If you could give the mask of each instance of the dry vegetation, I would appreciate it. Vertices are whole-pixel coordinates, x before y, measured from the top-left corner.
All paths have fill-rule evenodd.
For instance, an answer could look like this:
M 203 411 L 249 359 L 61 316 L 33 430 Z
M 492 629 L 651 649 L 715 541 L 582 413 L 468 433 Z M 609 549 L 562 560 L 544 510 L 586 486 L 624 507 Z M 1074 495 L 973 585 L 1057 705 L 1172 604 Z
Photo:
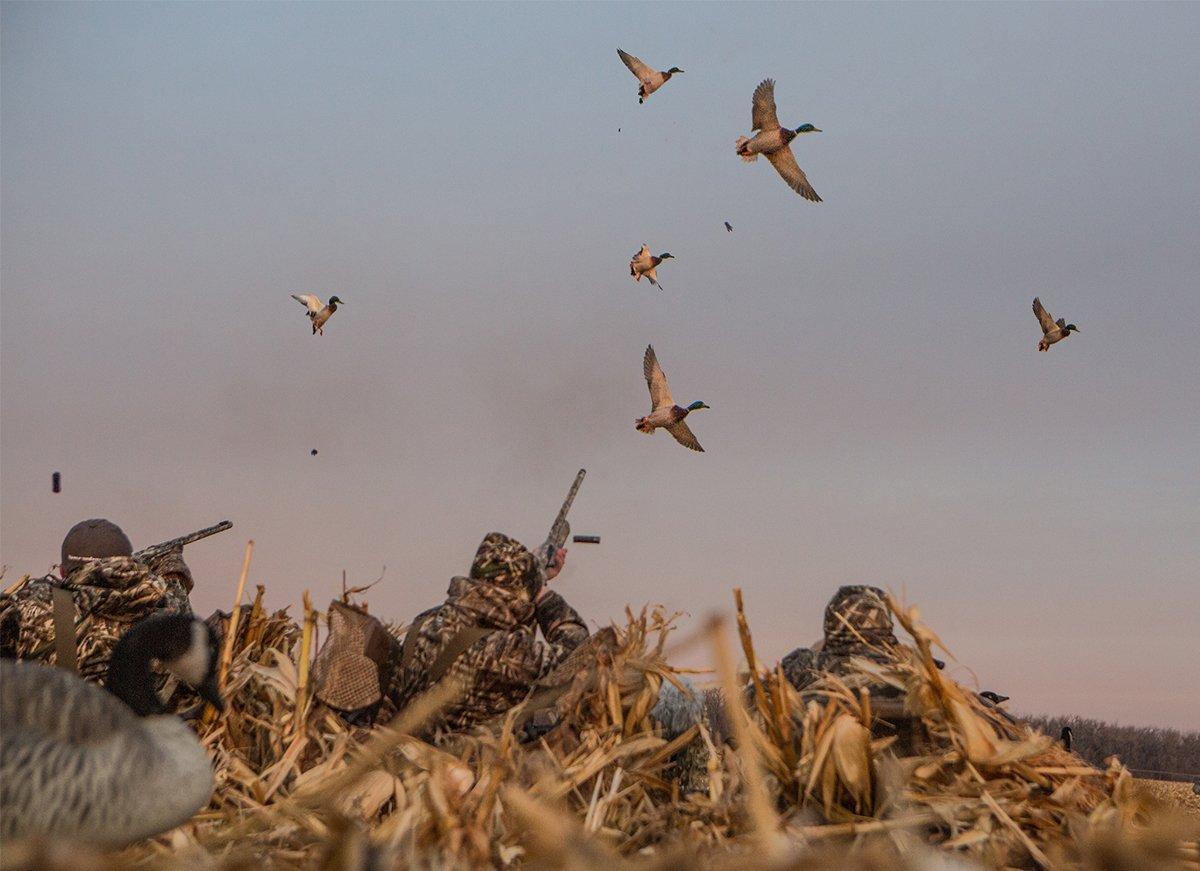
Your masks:
M 557 704 L 563 722 L 536 743 L 522 744 L 514 737 L 517 710 L 489 731 L 427 743 L 407 734 L 457 690 L 451 685 L 419 700 L 396 722 L 368 733 L 356 732 L 313 702 L 306 683 L 319 617 L 307 604 L 300 624 L 283 612 L 265 613 L 261 588 L 254 604 L 240 612 L 228 675 L 229 714 L 200 724 L 201 737 L 216 761 L 218 788 L 211 807 L 186 827 L 113 857 L 89 857 L 59 849 L 31 856 L 6 849 L 5 867 L 262 869 L 309 867 L 347 869 L 518 866 L 613 869 L 622 867 L 923 868 L 943 867 L 1196 868 L 1198 830 L 1142 791 L 1116 760 L 1101 770 L 988 708 L 937 670 L 930 650 L 940 642 L 912 610 L 893 605 L 897 620 L 915 640 L 889 667 L 861 661 L 857 673 L 821 685 L 820 701 L 802 699 L 779 674 L 758 667 L 749 630 L 739 610 L 740 647 L 750 675 L 737 675 L 727 626 L 717 621 L 691 640 L 712 645 L 733 733 L 732 747 L 718 748 L 703 724 L 668 742 L 647 717 L 663 682 L 681 683 L 664 654 L 673 622 L 659 611 L 628 612 L 625 625 L 604 633 L 589 655 L 596 667 L 574 672 Z M 875 737 L 878 709 L 865 687 L 891 686 L 902 696 L 919 753 L 898 756 L 896 737 Z M 669 776 L 673 757 L 693 740 L 701 741 L 710 776 L 707 793 L 683 795 Z M 752 675 L 752 694 L 736 689 Z

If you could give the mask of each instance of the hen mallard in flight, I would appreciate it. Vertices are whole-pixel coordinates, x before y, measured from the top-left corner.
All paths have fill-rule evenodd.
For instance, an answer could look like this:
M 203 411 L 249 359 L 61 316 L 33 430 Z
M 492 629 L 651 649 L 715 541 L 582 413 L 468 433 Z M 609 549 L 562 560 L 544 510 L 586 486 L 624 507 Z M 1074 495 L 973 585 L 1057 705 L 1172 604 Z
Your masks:
M 633 257 L 630 262 L 630 275 L 640 282 L 641 277 L 646 276 L 651 284 L 662 289 L 661 285 L 657 279 L 656 268 L 667 259 L 675 259 L 671 254 L 666 252 L 657 256 L 652 255 L 648 244 L 643 244 L 640 250 Z
M 339 304 L 344 304 L 337 295 L 330 297 L 328 305 L 323 305 L 317 296 L 310 294 L 297 295 L 292 293 L 291 297 L 306 306 L 308 316 L 312 322 L 312 334 L 323 333 L 323 327 L 336 310 Z
M 710 408 L 704 402 L 696 401 L 686 407 L 681 407 L 674 402 L 665 375 L 658 362 L 653 347 L 648 345 L 644 357 L 643 370 L 652 401 L 652 412 L 636 420 L 635 427 L 640 432 L 652 434 L 656 428 L 664 428 L 682 445 L 700 453 L 704 450 L 684 420 L 692 411 Z
M 766 79 L 757 86 L 752 97 L 752 131 L 759 131 L 752 137 L 738 137 L 736 151 L 746 162 L 754 162 L 759 154 L 764 154 L 791 189 L 810 201 L 821 202 L 821 198 L 811 186 L 796 160 L 789 144 L 799 134 L 823 132 L 811 124 L 804 124 L 794 130 L 782 128 L 778 120 L 774 95 L 774 80 Z
M 638 80 L 640 84 L 638 92 L 639 104 L 664 85 L 675 73 L 681 73 L 685 71 L 674 66 L 666 71 L 658 71 L 653 69 L 636 57 L 618 48 L 617 52 L 622 61 Z
M 1038 320 L 1043 332 L 1043 336 L 1038 345 L 1038 351 L 1043 352 L 1048 351 L 1050 346 L 1068 337 L 1071 331 L 1078 332 L 1078 328 L 1073 324 L 1069 324 L 1062 318 L 1055 321 L 1040 302 L 1040 298 L 1035 297 L 1033 301 L 1033 311 Z

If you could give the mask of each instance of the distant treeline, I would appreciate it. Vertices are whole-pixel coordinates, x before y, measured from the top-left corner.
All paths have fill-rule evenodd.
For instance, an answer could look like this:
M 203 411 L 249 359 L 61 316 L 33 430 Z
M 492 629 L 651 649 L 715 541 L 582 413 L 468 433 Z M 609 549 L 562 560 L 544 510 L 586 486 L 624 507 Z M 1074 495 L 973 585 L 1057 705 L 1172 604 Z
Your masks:
M 1072 728 L 1072 750 L 1094 765 L 1103 767 L 1104 759 L 1114 754 L 1138 776 L 1156 779 L 1192 781 L 1200 780 L 1200 731 L 1183 731 L 1165 728 L 1127 726 L 1078 717 L 1055 717 L 1041 715 L 1025 718 L 1029 724 L 1049 735 L 1058 736 L 1064 724 Z M 1167 771 L 1177 776 L 1166 776 Z

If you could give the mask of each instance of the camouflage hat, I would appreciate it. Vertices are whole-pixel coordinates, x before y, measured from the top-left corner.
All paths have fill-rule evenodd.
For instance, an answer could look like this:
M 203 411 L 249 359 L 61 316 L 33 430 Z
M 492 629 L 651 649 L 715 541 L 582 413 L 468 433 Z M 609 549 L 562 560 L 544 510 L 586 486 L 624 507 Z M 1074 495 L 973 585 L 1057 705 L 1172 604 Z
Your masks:
M 892 616 L 886 600 L 886 594 L 878 588 L 864 585 L 851 585 L 840 587 L 827 606 L 824 619 L 825 651 L 829 653 L 840 653 L 863 649 L 869 646 L 890 646 L 898 643 L 894 635 Z
M 519 542 L 498 532 L 492 532 L 485 536 L 478 548 L 470 570 L 470 577 L 502 588 L 527 592 L 531 599 L 536 596 L 540 586 L 540 577 L 533 554 Z
M 125 534 L 117 525 L 106 519 L 89 519 L 76 524 L 67 534 L 62 542 L 61 555 L 61 564 L 64 577 L 77 569 L 83 564 L 68 557 L 130 557 L 133 553 L 131 542 Z

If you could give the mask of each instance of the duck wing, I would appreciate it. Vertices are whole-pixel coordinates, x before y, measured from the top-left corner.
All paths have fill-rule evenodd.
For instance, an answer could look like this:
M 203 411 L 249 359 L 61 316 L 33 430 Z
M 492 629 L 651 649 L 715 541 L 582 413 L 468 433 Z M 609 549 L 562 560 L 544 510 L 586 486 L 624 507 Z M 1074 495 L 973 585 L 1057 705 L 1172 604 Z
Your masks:
M 617 52 L 621 60 L 640 82 L 644 80 L 648 77 L 652 75 L 655 71 L 638 58 L 618 48 Z
M 786 146 L 778 150 L 765 155 L 790 188 L 806 199 L 815 202 L 822 202 L 821 198 L 809 183 L 805 174 L 798 165 L 790 146 Z
M 684 421 L 680 421 L 665 428 L 680 444 L 692 450 L 699 452 L 704 452 L 704 450 L 690 429 Z
M 322 310 L 323 305 L 319 298 L 311 294 L 305 294 L 301 295 L 291 294 L 292 298 L 304 305 L 310 313 L 316 313 Z
M 1032 307 L 1034 313 L 1038 320 L 1044 334 L 1049 334 L 1058 328 L 1054 320 L 1041 303 L 1040 298 L 1035 297 Z
M 652 411 L 666 407 L 671 407 L 675 404 L 670 391 L 665 374 L 657 360 L 655 352 L 652 346 L 648 346 L 645 353 L 643 367 L 644 375 L 648 385 L 652 401 Z
M 775 81 L 769 78 L 762 81 L 755 89 L 752 100 L 752 130 L 772 130 L 781 127 L 778 120 L 774 92 Z

